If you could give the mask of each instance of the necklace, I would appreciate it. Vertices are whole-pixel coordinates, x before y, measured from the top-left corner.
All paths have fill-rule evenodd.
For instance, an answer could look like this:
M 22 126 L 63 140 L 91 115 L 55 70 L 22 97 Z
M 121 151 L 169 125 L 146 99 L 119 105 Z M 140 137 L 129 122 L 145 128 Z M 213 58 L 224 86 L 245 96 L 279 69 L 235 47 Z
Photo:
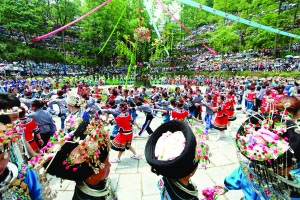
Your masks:
M 175 195 L 176 195 L 177 199 L 182 200 L 188 200 L 190 199 L 186 199 L 179 196 L 175 191 L 171 184 L 170 185 L 170 182 L 173 183 L 177 188 L 192 196 L 195 196 L 190 200 L 197 199 L 198 195 L 198 191 L 196 186 L 192 183 L 190 181 L 190 183 L 195 189 L 196 190 L 192 191 L 188 189 L 181 185 L 178 181 L 171 179 L 170 180 L 170 181 L 166 178 L 166 180 L 172 191 Z

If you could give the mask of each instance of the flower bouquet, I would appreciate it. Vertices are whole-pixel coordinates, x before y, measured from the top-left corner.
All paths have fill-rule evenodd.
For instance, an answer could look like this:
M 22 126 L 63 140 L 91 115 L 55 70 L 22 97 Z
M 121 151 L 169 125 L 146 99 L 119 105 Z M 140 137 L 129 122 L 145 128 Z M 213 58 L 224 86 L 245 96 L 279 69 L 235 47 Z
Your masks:
M 150 42 L 150 35 L 151 33 L 149 29 L 145 27 L 141 26 L 143 27 L 139 27 L 135 29 L 134 38 L 137 42 L 142 42 L 142 43 L 146 42 Z

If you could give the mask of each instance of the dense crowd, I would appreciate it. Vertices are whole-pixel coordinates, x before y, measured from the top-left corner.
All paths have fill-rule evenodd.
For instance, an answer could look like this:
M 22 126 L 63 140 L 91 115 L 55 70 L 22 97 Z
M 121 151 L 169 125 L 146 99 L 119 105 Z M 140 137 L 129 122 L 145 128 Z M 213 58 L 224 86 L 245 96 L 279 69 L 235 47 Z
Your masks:
M 11 170 L 17 169 L 18 179 L 28 186 L 28 194 L 17 187 L 10 187 L 10 180 L 0 185 L 1 196 L 5 199 L 12 199 L 26 196 L 36 200 L 54 198 L 53 190 L 48 190 L 49 184 L 46 174 L 54 175 L 63 179 L 71 180 L 76 182 L 73 199 L 95 199 L 116 198 L 109 179 L 110 163 L 121 163 L 123 152 L 129 149 L 132 153 L 131 159 L 141 159 L 132 145 L 133 138 L 141 137 L 145 131 L 150 135 L 146 146 L 145 155 L 147 162 L 154 168 L 153 172 L 163 176 L 159 183 L 161 187 L 165 188 L 161 194 L 162 198 L 168 194 L 173 199 L 178 199 L 173 192 L 180 194 L 181 198 L 191 197 L 198 199 L 197 188 L 189 182 L 199 163 L 204 168 L 210 154 L 206 141 L 212 130 L 220 131 L 215 140 L 221 140 L 231 134 L 230 128 L 236 119 L 236 113 L 243 109 L 245 115 L 250 117 L 250 122 L 246 122 L 246 126 L 240 126 L 245 129 L 237 133 L 236 142 L 243 149 L 247 148 L 247 154 L 243 150 L 240 154 L 252 156 L 250 161 L 275 159 L 285 152 L 289 141 L 298 156 L 294 143 L 300 140 L 289 140 L 297 129 L 297 121 L 300 115 L 300 93 L 299 80 L 272 78 L 258 80 L 254 78 L 233 77 L 227 80 L 222 78 L 210 77 L 197 77 L 181 82 L 185 85 L 173 88 L 169 86 L 158 87 L 154 86 L 150 89 L 135 87 L 131 89 L 124 89 L 122 85 L 115 87 L 102 87 L 103 80 L 91 76 L 77 79 L 73 78 L 57 80 L 48 77 L 42 80 L 2 80 L 0 96 L 0 123 L 5 124 L 13 123 L 4 130 L 3 135 L 0 131 L 1 141 L 1 161 L 7 161 L 0 170 L 0 174 L 6 178 L 11 179 L 9 175 Z M 263 190 L 252 190 L 249 184 L 238 184 L 244 181 L 252 181 L 240 169 L 245 167 L 241 160 L 241 166 L 228 176 L 224 175 L 224 186 L 216 186 L 213 193 L 224 194 L 227 190 L 242 189 L 246 199 L 259 193 L 269 194 Z M 162 116 L 162 125 L 153 131 L 150 126 L 153 119 Z M 191 129 L 196 124 L 205 124 L 203 130 L 197 130 L 196 139 Z M 257 175 L 262 176 L 264 181 L 268 181 L 268 171 L 255 171 Z M 143 124 L 138 124 L 136 120 L 140 112 L 145 114 L 145 120 Z M 285 125 L 280 118 L 275 118 L 281 114 L 290 121 L 291 125 Z M 299 195 L 276 188 L 279 192 L 291 197 Z M 119 154 L 114 158 L 109 158 L 110 147 Z M 285 139 L 277 139 L 283 137 L 288 128 L 292 131 Z M 60 118 L 60 126 L 53 121 L 54 116 Z M 277 187 L 273 179 L 267 186 Z M 113 126 L 111 133 L 105 129 L 106 126 Z M 249 165 L 247 169 L 257 170 L 256 166 Z M 24 134 L 25 140 L 18 140 L 20 134 Z M 133 133 L 133 125 L 140 131 Z M 282 176 L 276 183 L 278 183 L 287 177 Z M 261 147 L 265 140 L 269 146 Z M 265 128 L 251 130 L 254 126 Z M 26 128 L 8 129 L 13 126 Z M 172 161 L 180 155 L 184 158 Z M 18 145 L 6 146 L 7 142 Z M 252 121 L 261 118 L 261 123 Z M 291 188 L 296 183 L 291 184 L 285 183 Z M 279 163 L 288 161 L 282 158 Z M 173 84 L 168 80 L 164 84 Z M 275 126 L 270 126 L 274 119 Z M 182 188 L 182 183 L 188 188 Z M 97 193 L 89 191 L 103 191 Z M 270 116 L 263 120 L 264 116 Z M 170 185 L 174 188 L 169 190 Z M 8 187 L 7 191 L 2 189 Z
M 0 24 L 0 36 L 13 39 L 29 45 L 33 44 L 30 44 L 30 40 L 37 36 L 23 33 L 5 29 L 1 23 Z M 63 40 L 61 36 L 51 36 L 53 37 L 46 38 L 46 39 L 39 42 L 36 45 L 40 47 L 43 47 L 50 50 L 56 50 L 60 52 L 64 52 L 62 46 Z M 72 44 L 78 44 L 83 42 L 79 39 L 79 38 L 67 35 L 64 38 L 65 43 Z M 78 57 L 83 56 L 75 49 L 72 51 L 66 51 L 66 55 L 69 56 L 74 56 Z M 80 30 L 81 28 L 77 26 L 73 26 L 69 28 L 72 30 Z M 58 26 L 54 26 L 55 29 Z
M 3 75 L 10 76 L 18 74 L 22 76 L 32 76 L 30 77 L 41 75 L 50 75 L 48 74 L 55 75 L 83 75 L 89 73 L 93 73 L 91 72 L 95 69 L 91 67 L 87 68 L 88 67 L 72 64 L 65 64 L 59 63 L 55 64 L 49 63 L 42 63 L 44 62 L 37 63 L 33 61 L 27 61 L 12 62 L 2 61 L 0 62 L 0 66 L 1 74 Z

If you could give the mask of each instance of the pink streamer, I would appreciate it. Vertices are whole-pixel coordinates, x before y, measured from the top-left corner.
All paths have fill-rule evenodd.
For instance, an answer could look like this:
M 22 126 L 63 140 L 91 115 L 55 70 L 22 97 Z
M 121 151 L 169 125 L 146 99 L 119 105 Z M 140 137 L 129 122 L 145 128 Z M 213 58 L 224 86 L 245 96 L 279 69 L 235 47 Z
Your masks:
M 160 5 L 162 9 L 166 11 L 170 16 L 172 18 L 184 29 L 187 33 L 192 34 L 191 31 L 182 24 L 168 9 L 160 0 L 156 0 L 156 2 Z M 212 49 L 208 46 L 203 43 L 201 44 L 210 52 L 214 55 L 218 54 L 217 53 L 217 52 Z
M 209 51 L 213 54 L 216 55 L 218 53 L 212 49 L 208 46 L 206 44 L 202 43 L 203 46 Z
M 39 41 L 55 34 L 69 27 L 79 21 L 80 21 L 86 17 L 93 13 L 107 4 L 112 0 L 108 0 L 106 1 L 95 8 L 91 10 L 87 13 L 73 21 L 53 31 L 44 35 L 37 37 L 31 40 L 31 42 L 34 42 Z

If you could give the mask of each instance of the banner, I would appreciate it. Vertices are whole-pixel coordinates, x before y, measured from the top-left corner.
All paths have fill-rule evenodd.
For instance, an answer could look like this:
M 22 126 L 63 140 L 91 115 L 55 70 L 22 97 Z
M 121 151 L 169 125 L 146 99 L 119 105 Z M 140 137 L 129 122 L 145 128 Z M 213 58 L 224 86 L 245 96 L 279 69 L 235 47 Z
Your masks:
M 146 0 L 144 0 L 144 4 L 147 12 L 150 18 L 150 20 L 153 26 L 157 36 L 158 36 L 159 40 L 161 37 L 160 33 L 159 31 L 154 20 L 149 7 L 148 2 L 147 4 Z M 170 55 L 166 47 L 164 45 L 164 50 L 169 57 Z
M 251 21 L 235 16 L 231 14 L 226 13 L 222 11 L 217 10 L 199 3 L 195 2 L 191 0 L 177 0 L 184 4 L 189 5 L 194 7 L 199 8 L 203 10 L 220 16 L 238 22 L 254 27 L 261 29 L 278 34 L 284 35 L 290 37 L 298 39 L 300 39 L 300 36 L 295 34 L 290 33 L 283 31 L 278 30 L 271 27 L 256 23 L 256 22 Z
M 73 21 L 53 31 L 44 35 L 37 37 L 31 40 L 31 42 L 34 42 L 39 41 L 55 34 L 67 28 L 68 28 L 77 22 L 81 21 L 83 19 L 91 14 L 95 12 L 99 9 L 108 4 L 111 0 L 108 0 L 106 1 L 95 8 L 91 10 L 87 13 Z

